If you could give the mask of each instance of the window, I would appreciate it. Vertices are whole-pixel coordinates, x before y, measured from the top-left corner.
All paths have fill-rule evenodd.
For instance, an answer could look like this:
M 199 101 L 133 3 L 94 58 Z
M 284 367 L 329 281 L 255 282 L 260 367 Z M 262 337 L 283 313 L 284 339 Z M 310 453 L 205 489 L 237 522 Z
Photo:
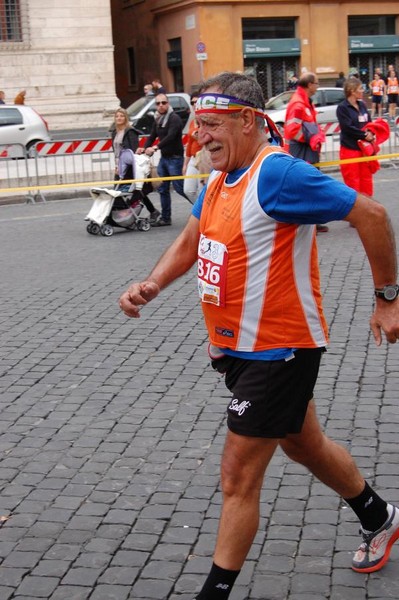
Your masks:
M 23 118 L 21 112 L 16 108 L 7 107 L 0 110 L 0 127 L 10 125 L 18 125 L 23 124 Z
M 393 35 L 396 33 L 395 26 L 395 15 L 385 15 L 380 16 L 376 15 L 369 16 L 365 15 L 364 16 L 358 15 L 360 16 L 348 16 L 348 35 L 351 36 L 385 35 Z
M 128 51 L 128 68 L 129 86 L 136 86 L 137 84 L 136 65 L 135 50 L 132 46 L 127 49 Z
M 338 88 L 335 90 L 326 90 L 325 93 L 325 103 L 327 106 L 332 105 L 337 105 L 346 98 L 343 91 Z
M 185 100 L 185 99 L 179 96 L 174 96 L 170 98 L 170 102 L 171 106 L 175 112 L 179 115 L 185 125 L 190 115 L 190 107 Z
M 182 44 L 180 36 L 179 38 L 168 39 L 170 50 L 167 61 L 168 62 L 168 66 L 172 73 L 173 77 L 173 89 L 178 92 L 184 91 L 183 73 L 183 69 Z
M 295 31 L 296 19 L 294 18 L 281 19 L 275 18 L 244 18 L 242 20 L 243 40 L 260 39 L 272 39 L 295 38 Z
M 21 20 L 20 9 L 20 0 L 0 0 L 0 42 L 21 42 L 22 40 Z

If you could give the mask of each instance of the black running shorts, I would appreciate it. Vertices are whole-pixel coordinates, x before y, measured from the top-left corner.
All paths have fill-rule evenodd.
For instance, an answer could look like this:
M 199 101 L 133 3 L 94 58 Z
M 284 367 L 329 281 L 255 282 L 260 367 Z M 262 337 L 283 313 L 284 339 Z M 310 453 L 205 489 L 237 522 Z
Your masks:
M 294 358 L 287 360 L 268 361 L 243 359 L 225 355 L 212 362 L 213 369 L 225 374 L 225 385 L 233 394 L 227 409 L 227 425 L 230 430 L 239 435 L 267 438 L 284 438 L 288 434 L 300 433 L 309 403 L 313 396 L 313 392 L 318 374 L 321 356 L 325 348 L 303 349 L 295 351 Z

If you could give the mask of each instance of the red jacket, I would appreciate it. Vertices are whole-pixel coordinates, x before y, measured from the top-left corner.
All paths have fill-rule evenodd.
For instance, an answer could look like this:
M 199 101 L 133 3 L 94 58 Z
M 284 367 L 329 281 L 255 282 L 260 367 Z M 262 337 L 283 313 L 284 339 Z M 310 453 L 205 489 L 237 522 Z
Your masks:
M 312 137 L 316 135 L 321 136 L 318 142 L 322 142 L 323 135 L 316 120 L 317 113 L 314 107 L 303 88 L 298 87 L 290 101 L 287 107 L 285 124 L 284 129 L 284 136 L 287 141 L 293 140 L 294 141 L 309 144 Z

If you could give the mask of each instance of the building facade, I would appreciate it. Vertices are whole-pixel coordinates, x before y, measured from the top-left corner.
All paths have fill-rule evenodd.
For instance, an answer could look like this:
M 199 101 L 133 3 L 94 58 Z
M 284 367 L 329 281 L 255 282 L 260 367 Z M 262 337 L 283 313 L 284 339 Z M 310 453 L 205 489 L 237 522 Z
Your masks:
M 39 111 L 48 121 L 50 129 L 69 128 L 84 126 L 95 127 L 110 123 L 112 113 L 119 104 L 115 91 L 115 80 L 110 0 L 67 0 L 63 2 L 51 0 L 0 0 L 0 89 L 6 91 L 6 103 L 11 103 L 19 91 L 26 90 L 26 103 Z
M 117 92 L 125 106 L 142 94 L 142 86 L 154 77 L 159 77 L 168 91 L 192 91 L 200 80 L 224 70 L 243 71 L 253 74 L 262 86 L 266 98 L 285 90 L 289 76 L 307 70 L 316 72 L 322 85 L 334 84 L 340 71 L 345 73 L 358 72 L 366 86 L 371 79 L 375 68 L 379 67 L 385 72 L 389 63 L 399 68 L 399 6 L 397 1 L 385 0 L 377 4 L 368 0 L 362 2 L 352 1 L 308 0 L 297 2 L 282 0 L 111 0 L 117 68 L 116 78 Z

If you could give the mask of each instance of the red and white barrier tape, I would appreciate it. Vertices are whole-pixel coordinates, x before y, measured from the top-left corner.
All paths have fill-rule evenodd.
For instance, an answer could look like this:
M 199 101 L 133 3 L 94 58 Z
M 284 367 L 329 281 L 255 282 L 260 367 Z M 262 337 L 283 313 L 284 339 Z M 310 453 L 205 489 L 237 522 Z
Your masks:
M 84 154 L 107 152 L 112 150 L 112 139 L 97 139 L 95 140 L 58 141 L 50 142 L 40 142 L 36 144 L 35 148 L 38 156 L 52 156 L 61 155 Z

